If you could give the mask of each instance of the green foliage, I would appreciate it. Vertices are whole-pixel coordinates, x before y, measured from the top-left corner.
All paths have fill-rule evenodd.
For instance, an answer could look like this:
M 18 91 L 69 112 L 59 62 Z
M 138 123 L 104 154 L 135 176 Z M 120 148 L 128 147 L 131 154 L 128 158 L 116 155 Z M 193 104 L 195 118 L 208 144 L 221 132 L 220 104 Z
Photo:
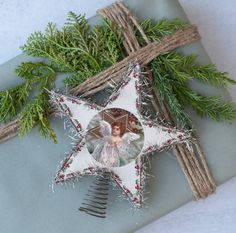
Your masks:
M 230 84 L 235 84 L 235 81 L 229 78 L 227 73 L 225 72 L 218 71 L 215 65 L 211 64 L 202 66 L 197 63 L 197 55 L 190 55 L 186 56 L 179 52 L 173 51 L 175 52 L 169 52 L 158 57 L 151 62 L 151 66 L 153 71 L 154 81 L 157 89 L 162 99 L 166 101 L 169 106 L 170 110 L 175 116 L 179 124 L 191 127 L 191 122 L 190 118 L 184 110 L 185 106 L 191 106 L 201 117 L 209 117 L 215 121 L 223 120 L 231 123 L 236 118 L 236 109 L 233 103 L 229 102 L 224 102 L 222 98 L 217 96 L 204 96 L 191 89 L 188 84 L 188 81 L 193 79 L 216 86 L 227 88 Z M 177 19 L 170 20 L 164 19 L 156 23 L 149 19 L 142 22 L 142 26 L 146 34 L 151 41 L 159 41 L 162 37 L 170 34 L 177 30 L 189 25 Z M 141 37 L 139 41 L 143 46 L 145 43 Z
M 68 76 L 63 81 L 67 87 L 72 88 L 80 84 L 90 77 L 95 75 L 121 60 L 125 55 L 123 44 L 122 31 L 108 20 L 104 20 L 101 25 L 90 27 L 84 15 L 77 15 L 73 12 L 69 12 L 65 25 L 59 30 L 54 23 L 49 23 L 44 32 L 36 32 L 32 34 L 21 48 L 26 53 L 31 56 L 47 58 L 47 62 L 27 62 L 23 63 L 16 69 L 16 73 L 20 76 L 23 83 L 7 90 L 0 91 L 0 122 L 6 122 L 12 119 L 18 115 L 20 120 L 19 134 L 24 135 L 37 125 L 41 134 L 50 137 L 56 142 L 56 136 L 49 123 L 50 110 L 49 101 L 49 97 L 45 89 L 52 90 L 55 86 L 56 75 L 60 73 L 68 73 Z M 204 96 L 190 88 L 188 84 L 190 80 L 194 79 L 208 84 L 227 88 L 231 84 L 235 83 L 226 73 L 218 71 L 214 65 L 208 65 L 202 66 L 197 63 L 195 55 L 186 56 L 179 52 L 169 52 L 158 57 L 151 62 L 155 86 L 162 100 L 168 104 L 171 112 L 175 115 L 178 123 L 187 127 L 191 128 L 191 120 L 188 114 L 184 110 L 186 106 L 191 106 L 199 114 L 203 117 L 209 117 L 215 120 L 224 120 L 230 122 L 235 118 L 235 108 L 232 103 L 223 101 L 221 97 Z M 149 19 L 140 23 L 150 41 L 160 41 L 163 36 L 169 35 L 177 30 L 189 25 L 178 19 L 163 19 L 157 22 Z M 140 44 L 144 46 L 145 42 L 137 29 L 135 33 Z
M 24 83 L 14 88 L 0 92 L 0 99 L 3 103 L 0 108 L 0 120 L 6 122 L 19 115 L 20 121 L 20 127 L 19 134 L 23 135 L 31 130 L 35 125 L 39 126 L 40 131 L 44 136 L 48 135 L 56 142 L 55 135 L 49 124 L 49 114 L 48 97 L 45 89 L 52 90 L 55 85 L 56 74 L 61 72 L 72 73 L 64 81 L 65 85 L 71 88 L 81 83 L 91 76 L 100 72 L 115 63 L 123 57 L 122 48 L 122 40 L 121 31 L 109 21 L 104 20 L 103 24 L 91 28 L 84 16 L 78 15 L 72 12 L 69 12 L 66 25 L 59 31 L 54 23 L 49 23 L 44 32 L 36 32 L 31 35 L 25 44 L 21 47 L 24 52 L 31 56 L 47 58 L 49 63 L 40 62 L 36 63 L 30 62 L 22 63 L 16 70 L 17 75 L 21 77 Z M 29 101 L 29 94 L 36 92 L 38 94 Z
M 1 101 L 0 110 L 0 122 L 6 122 L 13 119 L 22 108 L 26 102 L 29 94 L 30 89 L 31 91 L 32 86 L 31 82 L 26 82 L 23 84 L 21 84 L 7 90 L 4 90 L 0 92 L 0 103 Z
M 55 86 L 56 74 L 54 70 L 50 66 L 46 64 L 41 62 L 35 63 L 27 62 L 22 64 L 16 69 L 16 73 L 25 80 L 30 80 L 36 84 L 37 94 L 26 106 L 20 114 L 20 122 L 19 135 L 23 135 L 30 131 L 35 125 L 38 125 L 40 133 L 44 136 L 49 136 L 56 144 L 57 140 L 56 135 L 51 127 L 48 119 L 50 114 L 49 101 L 49 96 L 45 90 L 52 90 Z
M 102 70 L 118 61 L 121 57 L 121 46 L 122 42 L 121 33 L 118 28 L 113 26 L 110 22 L 105 20 L 103 24 L 91 28 L 84 16 L 77 16 L 74 12 L 69 12 L 67 21 L 64 27 L 60 30 L 57 29 L 55 24 L 49 23 L 44 32 L 34 32 L 28 39 L 26 44 L 21 47 L 23 51 L 32 56 L 39 57 L 46 57 L 52 62 L 57 71 L 62 72 L 90 72 L 90 70 L 96 71 L 98 73 Z
M 170 80 L 169 74 L 165 73 L 165 71 L 160 69 L 160 68 L 156 59 L 152 62 L 151 61 L 151 66 L 153 74 L 155 88 L 158 90 L 160 97 L 162 101 L 166 101 L 172 114 L 176 117 L 178 124 L 187 128 L 191 128 L 191 120 L 189 115 L 185 112 L 183 107 L 180 103 L 175 93 L 174 92 L 171 79 Z
M 56 135 L 51 127 L 48 119 L 49 111 L 49 99 L 48 95 L 44 92 L 42 92 L 27 105 L 20 115 L 20 120 L 19 135 L 22 136 L 31 131 L 34 126 L 37 125 L 39 126 L 39 130 L 42 135 L 46 137 L 47 136 L 49 136 L 56 144 L 57 140 L 57 139 Z
M 45 89 L 52 90 L 55 86 L 55 82 L 56 74 L 54 70 L 48 65 L 44 63 L 40 62 L 35 63 L 31 62 L 24 62 L 17 67 L 16 71 L 17 75 L 21 77 L 23 81 L 23 83 L 13 88 L 6 90 L 1 91 L 0 94 L 1 105 L 0 110 L 0 121 L 5 122 L 10 120 L 19 115 L 20 122 L 19 135 L 23 135 L 32 129 L 35 125 L 39 125 L 39 128 L 42 135 L 46 136 L 49 135 L 56 143 L 56 138 L 55 134 L 50 126 L 48 119 L 49 113 L 49 99 L 48 95 L 45 91 Z M 32 99 L 28 98 L 34 93 L 36 93 Z
M 167 71 L 172 73 L 175 79 L 184 82 L 191 79 L 196 79 L 202 82 L 209 83 L 209 84 L 221 87 L 228 87 L 228 85 L 236 83 L 234 80 L 229 78 L 227 73 L 225 72 L 218 71 L 215 65 L 211 64 L 202 66 L 197 63 L 197 56 L 195 55 L 190 55 L 186 56 L 179 52 L 170 52 L 160 56 L 157 58 L 159 65 L 163 66 Z
M 190 121 L 184 110 L 185 106 L 191 106 L 201 117 L 208 117 L 214 120 L 218 121 L 222 120 L 228 122 L 232 122 L 236 116 L 236 108 L 232 102 L 225 102 L 220 96 L 204 96 L 190 88 L 188 81 L 193 79 L 213 85 L 226 87 L 230 84 L 236 83 L 235 81 L 229 78 L 227 73 L 218 71 L 214 65 L 208 65 L 202 66 L 196 63 L 196 56 L 192 55 L 188 56 L 184 56 L 179 52 L 170 52 L 156 58 L 152 63 L 153 74 L 156 86 L 162 97 L 168 104 L 172 113 L 176 116 L 178 123 L 182 125 L 186 122 L 188 127 L 190 127 Z
M 208 117 L 216 121 L 220 121 L 222 120 L 227 122 L 231 122 L 235 119 L 236 113 L 236 109 L 233 103 L 231 102 L 224 102 L 224 100 L 219 96 L 204 96 L 193 90 L 191 90 L 187 85 L 185 86 L 175 86 L 173 91 L 177 94 L 178 98 L 178 99 L 182 106 L 189 105 L 193 106 L 192 107 L 200 116 L 204 117 Z
M 142 22 L 141 21 L 141 26 L 146 34 L 150 41 L 160 41 L 163 36 L 166 36 L 171 34 L 177 30 L 183 28 L 189 24 L 177 18 L 170 20 L 165 18 L 157 22 L 155 22 L 152 20 L 151 19 L 147 19 Z M 143 39 L 140 35 L 138 31 L 136 33 L 138 40 L 139 41 L 141 45 L 145 45 L 145 43 Z
M 32 82 L 33 83 L 40 83 L 41 85 L 42 86 L 46 88 L 53 88 L 55 83 L 55 74 L 56 74 L 54 70 L 51 66 L 46 64 L 47 63 L 39 62 L 35 63 L 31 62 L 23 62 L 15 70 L 17 75 L 23 79 L 23 80 Z
M 92 56 L 96 59 L 97 63 L 90 63 L 91 57 L 87 59 L 89 62 L 80 59 L 79 69 L 75 73 L 64 80 L 65 85 L 71 88 L 77 86 L 88 78 L 98 73 L 119 61 L 124 57 L 122 50 L 122 39 L 120 30 L 113 25 L 112 25 L 110 21 L 104 20 L 103 24 L 95 26 L 90 33 L 91 39 L 92 37 L 89 47 L 91 51 Z

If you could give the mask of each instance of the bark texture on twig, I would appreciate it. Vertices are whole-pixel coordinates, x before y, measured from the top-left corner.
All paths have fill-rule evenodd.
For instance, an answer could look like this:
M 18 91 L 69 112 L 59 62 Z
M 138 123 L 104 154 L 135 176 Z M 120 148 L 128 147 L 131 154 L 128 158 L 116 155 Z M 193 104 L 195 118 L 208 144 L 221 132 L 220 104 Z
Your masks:
M 1 126 L 0 129 L 0 143 L 2 143 L 16 136 L 17 136 L 18 133 L 17 132 L 19 127 L 19 123 L 18 119 L 17 119 L 13 121 Z

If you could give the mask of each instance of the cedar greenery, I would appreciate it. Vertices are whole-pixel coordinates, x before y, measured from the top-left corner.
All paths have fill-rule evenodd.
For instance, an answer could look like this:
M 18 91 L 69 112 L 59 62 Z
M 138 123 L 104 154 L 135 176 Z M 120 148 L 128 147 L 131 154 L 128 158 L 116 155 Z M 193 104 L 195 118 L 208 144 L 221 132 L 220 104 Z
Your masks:
M 0 119 L 3 123 L 13 119 L 15 116 L 19 115 L 20 124 L 19 131 L 19 135 L 23 135 L 30 131 L 33 127 L 37 124 L 42 135 L 49 136 L 55 142 L 57 142 L 56 136 L 53 130 L 50 126 L 48 118 L 49 118 L 49 97 L 45 91 L 45 89 L 53 89 L 55 86 L 56 74 L 54 70 L 48 65 L 44 63 L 40 62 L 35 63 L 29 62 L 25 62 L 17 67 L 16 71 L 17 75 L 25 81 L 23 83 L 13 88 L 6 90 L 0 91 L 0 97 L 2 104 L 0 107 Z M 35 95 L 29 100 L 30 95 L 34 94 L 35 91 Z
M 25 104 L 29 94 L 30 89 L 32 88 L 32 84 L 30 82 L 26 82 L 23 84 L 18 85 L 15 87 L 11 88 L 7 90 L 4 90 L 0 92 L 0 103 L 1 101 L 0 110 L 0 121 L 2 122 L 6 122 L 13 119 L 22 108 L 24 104 Z
M 16 86 L 7 90 L 0 91 L 0 122 L 7 122 L 19 116 L 20 122 L 19 135 L 23 135 L 30 131 L 35 125 L 38 125 L 40 133 L 51 138 L 56 142 L 56 136 L 49 122 L 50 108 L 49 101 L 49 97 L 45 89 L 50 90 L 54 88 L 57 75 L 65 72 L 67 76 L 63 81 L 66 87 L 71 88 L 83 82 L 90 77 L 98 73 L 119 61 L 126 56 L 122 44 L 122 33 L 120 29 L 107 20 L 103 20 L 102 24 L 90 28 L 85 16 L 69 12 L 67 20 L 64 26 L 61 30 L 57 29 L 56 25 L 52 23 L 48 24 L 44 32 L 36 32 L 32 34 L 21 48 L 25 53 L 31 56 L 46 58 L 46 62 L 25 62 L 17 67 L 16 72 L 18 76 L 22 78 L 22 84 Z M 204 96 L 189 87 L 189 81 L 193 79 L 216 86 L 222 86 L 226 88 L 231 84 L 235 83 L 226 73 L 218 71 L 214 65 L 206 65 L 202 66 L 197 63 L 195 55 L 186 56 L 179 52 L 173 51 L 162 55 L 153 60 L 150 64 L 152 68 L 155 86 L 162 100 L 166 101 L 171 111 L 175 116 L 179 124 L 191 128 L 191 117 L 184 111 L 185 107 L 190 106 L 202 117 L 209 117 L 217 121 L 221 120 L 230 122 L 235 118 L 236 112 L 234 105 L 230 102 L 224 102 L 221 97 L 213 96 Z M 162 37 L 170 34 L 177 30 L 186 26 L 188 24 L 178 19 L 169 20 L 165 19 L 155 22 L 149 19 L 140 23 L 150 41 L 159 41 Z M 137 30 L 135 33 L 140 44 L 144 46 L 145 42 Z
M 167 102 L 171 111 L 175 116 L 179 124 L 191 128 L 191 121 L 189 116 L 184 110 L 185 107 L 190 106 L 202 117 L 209 117 L 216 121 L 225 121 L 230 123 L 234 120 L 236 113 L 236 108 L 232 102 L 224 102 L 223 98 L 219 96 L 205 96 L 190 88 L 189 81 L 193 79 L 216 86 L 222 86 L 226 88 L 229 84 L 233 84 L 236 82 L 229 78 L 225 72 L 218 71 L 214 65 L 209 65 L 201 66 L 197 64 L 196 59 L 197 57 L 192 55 L 188 56 L 184 56 L 179 52 L 170 52 L 158 57 L 151 62 L 155 86 L 159 92 L 161 98 Z

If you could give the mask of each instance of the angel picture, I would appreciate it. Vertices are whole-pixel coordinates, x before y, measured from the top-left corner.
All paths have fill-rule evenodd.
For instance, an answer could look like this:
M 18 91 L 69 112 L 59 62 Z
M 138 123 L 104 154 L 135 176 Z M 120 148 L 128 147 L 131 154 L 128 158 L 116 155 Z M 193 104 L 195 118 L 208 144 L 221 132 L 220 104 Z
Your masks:
M 108 167 L 120 167 L 122 159 L 124 160 L 130 157 L 134 157 L 134 153 L 136 153 L 135 149 L 132 143 L 140 138 L 140 135 L 132 132 L 125 132 L 126 128 L 122 122 L 114 122 L 111 124 L 106 121 L 103 120 L 99 121 L 100 127 L 100 132 L 102 136 L 97 142 L 94 148 L 92 155 L 97 161 L 104 165 Z

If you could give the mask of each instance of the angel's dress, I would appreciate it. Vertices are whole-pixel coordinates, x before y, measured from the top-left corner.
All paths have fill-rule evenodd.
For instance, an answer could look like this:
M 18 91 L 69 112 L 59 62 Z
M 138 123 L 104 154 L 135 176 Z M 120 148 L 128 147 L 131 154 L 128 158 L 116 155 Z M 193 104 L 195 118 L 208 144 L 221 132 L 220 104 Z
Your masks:
M 122 146 L 122 143 L 112 143 L 110 142 L 111 138 L 111 136 L 106 136 L 99 140 L 98 141 L 96 146 L 93 152 L 93 157 L 99 162 L 104 165 L 108 167 L 116 167 L 120 166 L 120 160 L 119 156 L 120 152 L 119 151 Z
M 92 155 L 96 160 L 107 167 L 119 167 L 121 162 L 121 159 L 125 159 L 132 156 L 134 153 L 132 143 L 131 145 L 130 140 L 128 144 L 122 137 L 122 141 L 117 143 L 111 143 L 111 137 L 113 136 L 106 136 L 97 141 L 97 145 L 96 145 Z M 139 135 L 132 133 L 133 138 L 135 134 L 135 139 L 139 139 Z

